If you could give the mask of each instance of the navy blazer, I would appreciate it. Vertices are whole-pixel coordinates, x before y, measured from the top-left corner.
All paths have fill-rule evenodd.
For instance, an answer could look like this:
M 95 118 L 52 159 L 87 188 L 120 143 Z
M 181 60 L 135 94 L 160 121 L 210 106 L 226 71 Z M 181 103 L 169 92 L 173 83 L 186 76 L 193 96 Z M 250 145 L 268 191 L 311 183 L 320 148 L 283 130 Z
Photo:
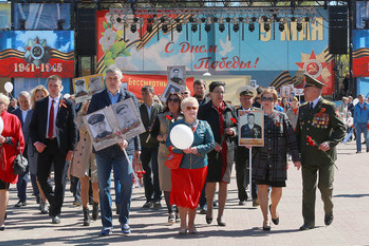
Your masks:
M 95 93 L 92 97 L 88 110 L 87 114 L 89 114 L 99 110 L 103 109 L 112 105 L 108 94 L 107 89 L 102 90 L 102 91 Z M 97 151 L 93 150 L 93 152 L 110 159 L 113 156 L 124 156 L 124 153 L 119 146 L 120 145 L 116 145 Z M 127 154 L 133 155 L 136 150 L 141 150 L 140 140 L 138 136 L 128 139 L 126 139 L 128 143 L 126 150 Z M 122 101 L 129 98 L 132 98 L 134 103 L 136 107 L 137 112 L 139 112 L 138 104 L 137 99 L 133 93 L 120 89 L 119 94 L 120 92 L 120 96 L 118 102 Z
M 69 151 L 73 151 L 75 147 L 77 140 L 77 129 L 75 121 L 76 116 L 74 108 L 74 104 L 71 100 L 63 98 L 63 96 L 61 96 L 60 100 L 64 100 L 66 107 L 63 106 L 59 103 L 55 125 L 56 127 L 56 136 L 58 144 L 59 149 L 63 155 Z M 38 141 L 39 142 L 45 143 L 47 127 L 48 117 L 49 113 L 48 111 L 49 97 L 45 97 L 37 101 L 32 116 L 31 122 L 29 128 L 30 132 L 30 136 L 33 144 Z
M 29 126 L 32 115 L 32 110 L 29 110 L 27 113 L 26 117 L 25 122 L 23 122 L 22 113 L 21 109 L 19 108 L 16 109 L 11 112 L 11 113 L 17 116 L 21 123 L 22 129 L 23 134 L 26 145 L 28 143 L 29 135 Z

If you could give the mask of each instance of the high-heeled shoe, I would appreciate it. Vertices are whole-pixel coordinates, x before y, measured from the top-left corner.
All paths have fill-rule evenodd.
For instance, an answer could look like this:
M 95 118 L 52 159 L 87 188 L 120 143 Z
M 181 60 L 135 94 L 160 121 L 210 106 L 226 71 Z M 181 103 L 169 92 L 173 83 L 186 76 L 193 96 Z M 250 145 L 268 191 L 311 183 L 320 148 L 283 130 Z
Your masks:
M 270 231 L 271 230 L 271 226 L 270 226 L 269 222 L 265 222 L 264 220 L 263 224 L 262 229 L 263 227 L 263 231 Z
M 269 208 L 271 216 L 272 222 L 276 225 L 280 224 L 279 223 L 279 216 L 275 219 L 273 219 L 271 211 L 271 206 L 273 205 L 269 205 Z
M 224 226 L 222 227 L 226 226 L 226 224 L 223 220 L 218 218 L 217 220 L 218 226 Z

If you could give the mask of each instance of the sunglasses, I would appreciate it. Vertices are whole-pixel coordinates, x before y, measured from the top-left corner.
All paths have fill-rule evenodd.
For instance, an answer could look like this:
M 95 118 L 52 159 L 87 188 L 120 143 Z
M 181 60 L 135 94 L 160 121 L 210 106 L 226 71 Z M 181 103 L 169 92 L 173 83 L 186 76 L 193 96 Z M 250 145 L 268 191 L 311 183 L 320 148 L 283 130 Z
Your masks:
M 180 94 L 188 95 L 190 93 L 188 92 L 183 92 Z
M 187 105 L 186 110 L 190 111 L 188 110 L 196 110 L 199 108 L 194 106 L 193 107 L 189 106 L 188 107 Z
M 178 98 L 168 98 L 168 102 L 172 102 L 176 103 L 180 101 L 179 100 Z
M 261 101 L 265 101 L 263 102 L 267 101 L 272 102 L 274 101 L 274 98 L 272 97 L 261 97 Z

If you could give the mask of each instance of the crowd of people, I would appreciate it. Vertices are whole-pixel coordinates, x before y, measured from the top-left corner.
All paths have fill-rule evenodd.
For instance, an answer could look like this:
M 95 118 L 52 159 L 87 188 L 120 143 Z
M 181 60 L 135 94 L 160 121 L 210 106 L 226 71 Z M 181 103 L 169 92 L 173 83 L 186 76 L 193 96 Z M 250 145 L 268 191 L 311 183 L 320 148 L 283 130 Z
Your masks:
M 322 98 L 321 93 L 324 84 L 309 76 L 305 76 L 304 96 L 306 103 L 300 105 L 298 97 L 280 98 L 274 88 L 254 88 L 250 86 L 242 86 L 235 93 L 241 103 L 236 107 L 225 101 L 225 82 L 213 81 L 208 87 L 204 80 L 196 80 L 193 85 L 194 95 L 188 90 L 178 93 L 170 93 L 164 105 L 158 99 L 153 86 L 144 86 L 141 90 L 143 101 L 140 105 L 134 94 L 121 88 L 122 71 L 115 67 L 107 69 L 105 80 L 106 89 L 99 91 L 92 96 L 91 100 L 74 105 L 73 98 L 65 98 L 61 93 L 63 88 L 60 76 L 50 76 L 47 81 L 47 89 L 40 85 L 29 93 L 24 91 L 19 94 L 19 107 L 5 95 L 0 94 L 0 113 L 5 125 L 0 137 L 1 152 L 0 189 L 0 230 L 5 230 L 6 209 L 8 205 L 10 184 L 17 184 L 18 200 L 14 207 L 27 206 L 26 188 L 30 175 L 33 192 L 42 214 L 49 214 L 52 224 L 60 224 L 67 177 L 71 180 L 75 194 L 75 205 L 82 205 L 84 226 L 89 226 L 91 221 L 89 205 L 92 205 L 92 219 L 97 220 L 100 211 L 102 226 L 100 235 L 109 236 L 113 229 L 113 197 L 116 205 L 121 232 L 126 235 L 131 233 L 129 218 L 135 168 L 132 164 L 142 165 L 145 200 L 142 209 L 160 208 L 164 199 L 168 214 L 167 221 L 169 225 L 180 221 L 179 234 L 197 234 L 195 219 L 197 211 L 204 216 L 204 221 L 210 225 L 213 220 L 213 209 L 217 207 L 217 226 L 227 226 L 224 217 L 228 189 L 234 162 L 237 182 L 239 205 L 244 207 L 248 199 L 247 188 L 251 186 L 250 194 L 253 206 L 261 209 L 263 231 L 271 231 L 271 222 L 278 226 L 280 215 L 277 209 L 282 197 L 282 188 L 286 187 L 288 160 L 292 161 L 298 170 L 302 169 L 303 191 L 302 212 L 304 223 L 299 230 L 315 228 L 315 191 L 319 188 L 324 204 L 325 224 L 330 225 L 333 220 L 333 193 L 334 163 L 336 156 L 335 146 L 344 139 L 346 128 L 349 134 L 356 128 L 357 142 L 361 144 L 360 136 L 363 131 L 366 139 L 369 105 L 364 100 L 363 96 L 359 96 L 359 103 L 354 107 L 345 99 L 338 112 L 334 104 Z M 86 115 L 108 107 L 128 98 L 132 99 L 146 131 L 138 136 L 121 140 L 118 144 L 99 150 L 95 150 L 83 119 Z M 194 141 L 190 147 L 182 150 L 174 147 L 170 135 L 172 129 L 179 124 L 188 126 L 193 131 Z M 239 127 L 239 110 L 263 111 L 263 126 L 256 125 L 253 113 L 248 116 L 249 125 Z M 29 172 L 15 176 L 13 169 L 14 158 L 21 152 L 29 161 Z M 238 144 L 238 138 L 248 136 L 252 130 L 251 138 L 264 138 L 263 148 Z M 169 153 L 183 154 L 178 169 L 170 169 L 165 163 Z M 91 126 L 101 121 L 98 115 L 89 119 Z M 111 194 L 111 175 L 113 171 L 115 198 Z M 251 150 L 252 173 L 250 176 L 249 158 Z M 51 186 L 51 174 L 53 170 L 55 187 Z M 350 124 L 350 112 L 354 116 Z

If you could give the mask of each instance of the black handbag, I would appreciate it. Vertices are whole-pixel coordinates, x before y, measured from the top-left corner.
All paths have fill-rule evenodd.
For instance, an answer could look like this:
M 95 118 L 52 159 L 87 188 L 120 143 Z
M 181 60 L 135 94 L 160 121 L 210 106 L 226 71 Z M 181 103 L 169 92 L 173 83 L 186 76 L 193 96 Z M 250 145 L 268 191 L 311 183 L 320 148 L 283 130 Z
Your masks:
M 28 161 L 22 154 L 20 149 L 20 145 L 18 139 L 17 140 L 17 144 L 16 149 L 18 146 L 18 153 L 15 159 L 14 160 L 13 166 L 14 174 L 17 175 L 22 175 L 26 173 L 28 168 Z M 17 149 L 16 152 L 17 154 Z

